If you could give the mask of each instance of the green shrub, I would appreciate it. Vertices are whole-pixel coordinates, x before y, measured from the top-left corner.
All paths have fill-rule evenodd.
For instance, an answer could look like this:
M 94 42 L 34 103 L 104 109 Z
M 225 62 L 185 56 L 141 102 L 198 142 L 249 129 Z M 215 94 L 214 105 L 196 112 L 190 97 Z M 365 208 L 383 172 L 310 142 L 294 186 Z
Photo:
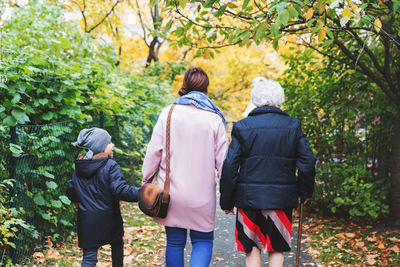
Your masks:
M 319 169 L 316 179 L 317 183 L 312 203 L 314 207 L 318 207 L 322 209 L 327 210 L 341 217 L 349 217 L 352 219 L 358 219 L 371 218 L 376 219 L 380 216 L 385 215 L 389 213 L 389 207 L 387 197 L 389 189 L 388 180 L 381 179 L 377 179 L 370 170 L 368 170 L 361 164 L 355 164 L 351 162 L 329 162 Z
M 384 216 L 388 213 L 389 165 L 390 148 L 393 130 L 393 115 L 396 111 L 394 105 L 388 101 L 385 95 L 372 84 L 344 65 L 316 55 L 310 48 L 287 55 L 283 55 L 289 68 L 285 71 L 280 80 L 285 91 L 286 100 L 283 108 L 292 116 L 301 120 L 303 130 L 317 159 L 316 178 L 316 188 L 312 203 L 322 211 L 335 214 L 340 217 L 356 219 L 376 219 Z
M 12 189 L 15 181 L 11 179 L 7 179 L 0 181 L 0 263 L 9 263 L 11 259 L 10 259 L 6 253 L 10 247 L 16 249 L 15 240 L 19 238 L 19 232 L 23 229 L 25 230 L 33 236 L 37 238 L 38 234 L 34 227 L 23 220 L 25 213 L 24 208 L 10 208 L 10 202 L 12 202 L 12 198 L 9 193 L 10 189 Z
M 13 188 L 15 197 L 2 204 L 2 213 L 7 214 L 8 222 L 13 218 L 20 219 L 22 215 L 25 221 L 35 226 L 38 234 L 39 244 L 50 236 L 54 240 L 63 240 L 74 228 L 75 208 L 65 195 L 65 187 L 73 171 L 74 160 L 79 152 L 72 144 L 81 129 L 93 127 L 103 127 L 110 132 L 116 145 L 115 159 L 121 166 L 127 180 L 133 184 L 139 184 L 141 179 L 140 171 L 146 145 L 160 110 L 172 99 L 168 94 L 173 77 L 183 70 L 181 64 L 169 63 L 148 68 L 125 71 L 115 66 L 116 56 L 114 48 L 99 42 L 87 34 L 80 32 L 78 25 L 65 19 L 62 6 L 56 1 L 30 1 L 13 10 L 10 18 L 1 23 L 2 39 L 0 74 L 0 169 L 1 179 L 10 178 L 14 180 Z M 22 233 L 13 231 L 15 224 L 25 228 L 22 221 L 12 219 L 13 223 L 2 225 L 5 235 L 12 235 L 15 241 L 22 238 L 21 246 L 17 245 L 18 255 L 28 255 L 33 249 L 32 235 L 28 232 Z M 22 260 L 16 257 L 12 260 Z

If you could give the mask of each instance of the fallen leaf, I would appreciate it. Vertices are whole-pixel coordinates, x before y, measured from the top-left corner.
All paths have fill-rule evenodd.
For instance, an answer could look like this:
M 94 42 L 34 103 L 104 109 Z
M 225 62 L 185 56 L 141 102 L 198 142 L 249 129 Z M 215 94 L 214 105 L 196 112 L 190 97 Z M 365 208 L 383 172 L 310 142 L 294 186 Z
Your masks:
M 56 250 L 52 248 L 49 248 L 47 251 L 46 256 L 45 254 L 46 258 L 54 259 L 57 259 L 61 258 L 61 257 L 60 253 Z
M 353 238 L 357 235 L 354 233 L 345 233 L 345 235 L 349 238 Z
M 375 258 L 379 256 L 380 255 L 374 254 L 369 254 L 371 255 L 367 255 L 366 258 L 366 263 L 368 263 L 370 265 L 374 265 L 376 262 Z
M 344 239 L 344 234 L 342 233 L 340 233 L 335 236 L 339 237 L 337 238 Z
M 124 255 L 126 256 L 131 254 L 132 252 L 132 248 L 129 246 L 124 246 Z
M 43 263 L 44 263 L 45 259 L 45 257 L 43 253 L 41 252 L 36 252 L 33 254 L 33 258 L 36 260 L 36 264 Z
M 399 254 L 400 253 L 400 249 L 398 245 L 395 246 L 387 249 L 390 250 L 396 253 L 397 254 Z
M 355 243 L 355 245 L 356 247 L 360 247 L 361 248 L 365 246 L 365 243 L 363 242 L 359 242 Z
M 336 236 L 332 236 L 328 238 L 324 241 L 327 243 L 328 243 Z
M 216 261 L 224 261 L 224 258 L 218 257 L 216 257 Z
M 51 247 L 53 246 L 53 244 L 49 236 L 46 241 L 46 244 Z
M 382 249 L 386 248 L 385 247 L 383 243 L 379 243 L 378 248 L 382 250 Z
M 389 240 L 395 243 L 396 243 L 400 242 L 400 239 L 399 239 L 395 237 L 391 237 L 390 239 L 389 237 Z

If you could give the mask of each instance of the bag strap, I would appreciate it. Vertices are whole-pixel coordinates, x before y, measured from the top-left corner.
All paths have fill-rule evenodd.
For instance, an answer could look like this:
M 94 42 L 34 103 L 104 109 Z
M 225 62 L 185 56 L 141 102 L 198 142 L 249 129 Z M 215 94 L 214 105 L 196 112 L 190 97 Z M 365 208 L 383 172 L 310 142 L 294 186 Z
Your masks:
M 164 184 L 164 189 L 162 203 L 167 203 L 170 191 L 170 136 L 171 120 L 172 112 L 175 106 L 173 103 L 169 111 L 168 116 L 166 130 L 166 176 Z

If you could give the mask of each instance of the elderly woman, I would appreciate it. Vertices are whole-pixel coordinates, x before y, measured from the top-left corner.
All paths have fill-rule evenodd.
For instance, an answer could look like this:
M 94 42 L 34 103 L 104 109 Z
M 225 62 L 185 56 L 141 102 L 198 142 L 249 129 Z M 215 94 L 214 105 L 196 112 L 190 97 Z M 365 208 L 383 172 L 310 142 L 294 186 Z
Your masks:
M 232 130 L 232 140 L 230 144 L 227 157 L 224 162 L 220 185 L 220 206 L 227 213 L 233 214 L 233 207 L 237 207 L 236 222 L 236 241 L 238 250 L 246 253 L 246 266 L 261 266 L 261 251 L 269 252 L 269 266 L 283 266 L 284 252 L 290 251 L 292 231 L 291 227 L 292 215 L 292 209 L 297 207 L 300 202 L 312 196 L 314 186 L 315 166 L 315 158 L 302 131 L 299 120 L 292 118 L 278 107 L 284 102 L 284 91 L 278 82 L 259 77 L 253 80 L 251 95 L 251 101 L 255 108 L 248 112 L 248 116 L 234 124 Z M 298 171 L 296 176 L 296 166 Z
M 179 92 L 181 96 L 173 103 L 175 104 L 171 119 L 170 146 L 170 193 L 171 199 L 166 219 L 155 219 L 157 223 L 165 226 L 167 238 L 166 253 L 166 267 L 184 267 L 184 249 L 187 237 L 187 233 L 189 229 L 192 246 L 190 266 L 205 267 L 209 265 L 212 253 L 214 230 L 214 222 L 216 207 L 216 191 L 215 170 L 220 174 L 228 147 L 228 141 L 225 130 L 225 120 L 223 115 L 207 96 L 209 81 L 207 74 L 201 68 L 191 68 L 185 72 L 183 84 Z M 162 111 L 154 128 L 143 164 L 142 172 L 145 182 L 159 170 L 157 179 L 161 188 L 164 184 L 166 172 L 166 132 L 167 116 L 171 105 Z

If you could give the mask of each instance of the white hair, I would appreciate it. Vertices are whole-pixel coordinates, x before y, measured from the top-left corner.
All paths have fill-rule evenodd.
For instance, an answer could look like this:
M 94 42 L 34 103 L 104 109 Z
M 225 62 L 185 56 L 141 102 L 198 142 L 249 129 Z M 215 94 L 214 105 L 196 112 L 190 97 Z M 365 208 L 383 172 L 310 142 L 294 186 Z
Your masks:
M 280 84 L 273 80 L 267 80 L 263 77 L 257 77 L 252 81 L 251 102 L 257 107 L 259 107 L 267 105 L 272 106 L 280 106 L 284 102 L 285 98 L 284 91 Z

